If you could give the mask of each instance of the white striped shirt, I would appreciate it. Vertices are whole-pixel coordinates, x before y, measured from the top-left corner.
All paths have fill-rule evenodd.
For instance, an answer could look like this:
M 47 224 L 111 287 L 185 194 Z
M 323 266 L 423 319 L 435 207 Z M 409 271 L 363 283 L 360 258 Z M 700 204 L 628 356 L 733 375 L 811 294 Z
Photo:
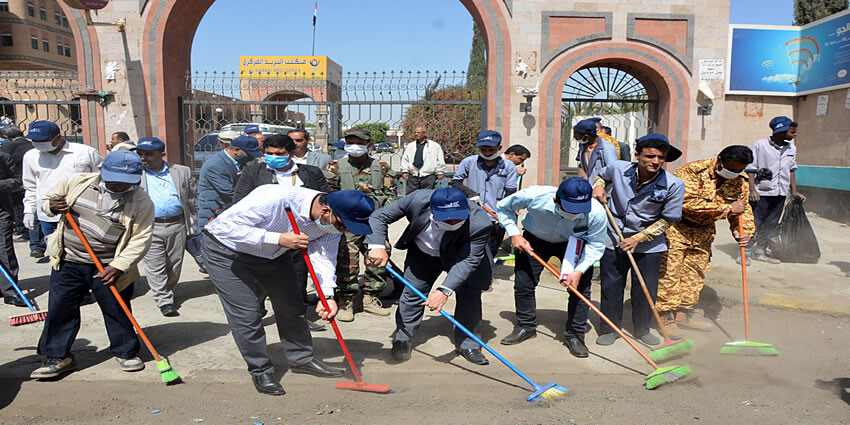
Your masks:
M 336 277 L 336 263 L 340 234 L 330 234 L 321 229 L 310 217 L 312 202 L 321 192 L 310 189 L 279 185 L 260 185 L 243 199 L 226 210 L 204 228 L 222 244 L 235 251 L 263 258 L 277 259 L 288 249 L 278 244 L 281 233 L 293 232 L 285 208 L 290 206 L 300 231 L 309 237 L 308 254 L 315 270 L 321 286 L 326 296 L 332 295 Z

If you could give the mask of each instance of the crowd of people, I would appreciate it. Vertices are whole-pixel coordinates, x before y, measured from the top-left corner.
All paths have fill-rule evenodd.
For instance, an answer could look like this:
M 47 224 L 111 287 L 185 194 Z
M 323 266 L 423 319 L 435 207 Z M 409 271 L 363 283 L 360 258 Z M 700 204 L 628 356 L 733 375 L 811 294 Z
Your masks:
M 464 158 L 449 177 L 441 144 L 428 139 L 426 127 L 417 127 L 402 154 L 399 172 L 372 155 L 372 133 L 358 126 L 345 132 L 342 157 L 309 150 L 310 135 L 306 129 L 265 136 L 257 126 L 218 134 L 222 149 L 204 162 L 197 181 L 187 167 L 166 161 L 166 142 L 151 136 L 132 142 L 125 132 L 113 134 L 105 157 L 89 146 L 65 141 L 57 125 L 46 120 L 30 123 L 27 135 L 11 124 L 0 129 L 0 263 L 16 281 L 19 271 L 12 238 L 28 239 L 32 257 L 49 257 L 51 269 L 47 315 L 37 349 L 44 363 L 30 375 L 38 379 L 56 378 L 76 368 L 70 349 L 80 327 L 80 305 L 96 302 L 103 313 L 111 351 L 123 371 L 143 370 L 136 333 L 106 285 L 114 285 L 129 306 L 142 261 L 151 296 L 164 317 L 180 316 L 175 299 L 185 254 L 189 252 L 214 286 L 234 338 L 259 393 L 283 395 L 268 352 L 263 320 L 269 300 L 291 372 L 336 378 L 344 373 L 314 358 L 311 333 L 325 330 L 322 320 L 354 321 L 356 310 L 383 317 L 392 314 L 380 298 L 390 280 L 387 270 L 392 248 L 407 252 L 400 271 L 408 282 L 428 296 L 424 304 L 412 290 L 398 286 L 390 298 L 398 298 L 390 356 L 397 362 L 407 361 L 425 308 L 441 310 L 451 296 L 456 297 L 455 318 L 476 334 L 482 315 L 482 292 L 490 288 L 496 256 L 506 234 L 515 253 L 514 275 L 515 327 L 500 344 L 516 345 L 536 336 L 537 315 L 535 291 L 544 267 L 528 253 L 562 259 L 565 267 L 559 282 L 590 298 L 594 269 L 599 268 L 602 312 L 620 327 L 628 275 L 636 276 L 626 252 L 632 253 L 671 338 L 684 338 L 684 330 L 709 331 L 712 325 L 693 313 L 710 263 L 716 221 L 727 220 L 737 244 L 752 250 L 754 260 L 775 262 L 764 247 L 787 195 L 806 199 L 796 191 L 794 134 L 798 125 L 785 116 L 770 120 L 771 136 L 747 146 L 727 146 L 715 157 L 687 163 L 670 173 L 664 166 L 683 155 L 662 133 L 639 137 L 630 156 L 629 145 L 616 142 L 597 117 L 580 121 L 571 129 L 578 146 L 578 177 L 567 178 L 557 186 L 521 187 L 530 150 L 519 144 L 502 151 L 502 137 L 497 131 L 481 131 L 476 140 L 477 154 Z M 588 307 L 571 295 L 562 339 L 573 356 L 587 358 Z M 639 287 L 632 285 L 632 335 L 649 346 L 661 343 L 650 331 L 651 310 Z M 475 365 L 489 364 L 479 345 L 457 328 L 452 338 L 459 355 Z M 316 304 L 316 316 L 308 315 L 310 269 L 328 301 Z M 595 343 L 604 346 L 614 344 L 619 334 L 603 323 Z M 1 288 L 6 305 L 26 306 L 7 282 Z M 398 240 L 390 240 L 389 226 L 405 218 L 407 225 Z M 74 232 L 67 220 L 75 220 L 85 237 Z M 106 267 L 98 271 L 94 256 Z

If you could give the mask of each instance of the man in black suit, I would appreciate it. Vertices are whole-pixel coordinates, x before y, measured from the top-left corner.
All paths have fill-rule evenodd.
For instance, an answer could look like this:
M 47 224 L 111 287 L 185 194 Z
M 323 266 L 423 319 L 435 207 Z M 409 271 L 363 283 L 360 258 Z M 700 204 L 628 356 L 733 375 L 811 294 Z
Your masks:
M 369 221 L 373 233 L 366 238 L 370 259 L 375 266 L 384 267 L 388 262 L 388 255 L 384 247 L 389 225 L 406 216 L 409 224 L 396 244 L 396 248 L 409 250 L 405 262 L 404 278 L 421 291 L 427 294 L 442 271 L 448 272 L 446 278 L 436 291 L 431 292 L 424 306 L 420 298 L 407 287 L 402 294 L 396 316 L 397 328 L 393 339 L 392 356 L 397 361 L 409 360 L 412 349 L 410 341 L 421 323 L 425 305 L 432 311 L 441 310 L 451 294 L 456 294 L 455 318 L 465 327 L 476 332 L 482 316 L 481 292 L 489 287 L 492 279 L 492 254 L 489 248 L 489 239 L 493 225 L 486 212 L 478 206 L 469 204 L 463 192 L 455 188 L 443 188 L 435 190 L 418 190 L 374 212 Z M 478 344 L 459 329 L 454 329 L 454 341 L 458 351 L 467 361 L 483 366 L 489 363 Z
M 15 215 L 12 197 L 14 191 L 22 187 L 21 176 L 13 171 L 14 166 L 11 156 L 5 152 L 0 152 L 0 265 L 5 268 L 11 278 L 17 283 L 19 267 L 14 248 L 13 239 L 15 219 Z M 25 303 L 19 296 L 7 279 L 0 277 L 0 287 L 5 303 L 19 307 L 26 307 Z
M 251 163 L 243 169 L 234 188 L 233 203 L 238 202 L 257 187 L 268 184 L 278 184 L 284 186 L 304 187 L 326 193 L 332 192 L 322 170 L 317 167 L 305 164 L 300 165 L 292 160 L 292 152 L 296 150 L 296 145 L 293 139 L 288 135 L 276 134 L 264 139 L 264 162 Z M 305 305 L 308 301 L 306 291 L 308 275 L 307 268 L 300 250 L 296 249 L 283 254 L 289 256 L 294 264 L 296 275 L 296 280 L 301 286 Z M 309 319 L 308 324 L 311 331 L 320 331 L 325 330 L 325 326 Z
M 22 167 L 23 157 L 26 152 L 33 148 L 32 143 L 25 138 L 21 129 L 14 125 L 8 125 L 0 129 L 0 138 L 4 138 L 10 141 L 0 145 L 0 151 L 4 152 L 10 155 L 13 164 L 12 171 L 18 179 L 22 179 Z M 23 240 L 30 240 L 30 235 L 33 231 L 28 230 L 23 224 L 23 200 L 25 191 L 22 185 L 11 193 L 14 210 L 15 228 L 15 233 L 21 236 Z M 30 252 L 38 251 L 42 253 L 47 249 L 39 228 L 34 232 L 37 236 L 30 243 Z

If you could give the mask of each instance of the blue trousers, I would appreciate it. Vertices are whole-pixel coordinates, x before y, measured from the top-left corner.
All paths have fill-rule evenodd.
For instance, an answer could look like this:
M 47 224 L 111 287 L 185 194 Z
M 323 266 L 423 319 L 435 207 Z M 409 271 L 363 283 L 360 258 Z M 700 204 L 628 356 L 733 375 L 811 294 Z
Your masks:
M 94 265 L 63 261 L 59 270 L 51 270 L 47 316 L 38 346 L 38 353 L 49 358 L 62 358 L 67 357 L 79 330 L 81 321 L 80 312 L 80 304 L 84 296 L 91 290 L 101 310 L 110 344 L 109 350 L 117 357 L 123 359 L 135 357 L 140 349 L 140 344 L 132 324 L 107 286 L 99 279 L 91 278 L 99 272 Z M 129 308 L 135 284 L 131 284 L 119 293 Z

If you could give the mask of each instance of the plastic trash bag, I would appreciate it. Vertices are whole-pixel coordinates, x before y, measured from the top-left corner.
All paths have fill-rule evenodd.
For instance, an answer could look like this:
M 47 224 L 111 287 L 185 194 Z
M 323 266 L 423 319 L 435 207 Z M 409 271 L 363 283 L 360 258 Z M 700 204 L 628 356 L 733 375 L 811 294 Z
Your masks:
M 820 256 L 820 251 L 816 236 L 811 225 L 806 216 L 801 200 L 795 198 L 786 205 L 777 233 L 770 238 L 768 246 L 773 256 L 783 262 L 794 263 L 817 263 Z

